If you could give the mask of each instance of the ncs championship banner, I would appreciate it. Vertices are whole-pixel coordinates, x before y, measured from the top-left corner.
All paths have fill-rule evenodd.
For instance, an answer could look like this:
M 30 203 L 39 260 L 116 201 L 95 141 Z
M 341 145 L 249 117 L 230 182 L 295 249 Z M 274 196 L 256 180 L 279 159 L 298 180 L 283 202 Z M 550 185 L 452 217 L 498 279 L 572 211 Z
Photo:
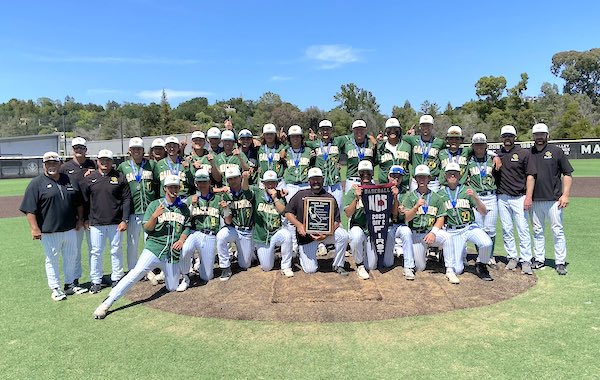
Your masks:
M 378 268 L 383 267 L 383 260 L 391 213 L 391 209 L 393 205 L 393 195 L 391 189 L 393 184 L 385 184 L 383 185 L 362 185 L 362 194 L 361 198 L 363 203 L 369 233 L 370 241 L 378 257 Z

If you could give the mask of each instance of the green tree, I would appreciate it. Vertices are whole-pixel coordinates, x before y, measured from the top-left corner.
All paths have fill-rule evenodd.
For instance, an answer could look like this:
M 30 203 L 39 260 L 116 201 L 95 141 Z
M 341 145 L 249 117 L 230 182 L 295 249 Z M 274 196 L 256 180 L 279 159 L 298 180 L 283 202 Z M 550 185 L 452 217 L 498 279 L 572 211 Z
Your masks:
M 334 95 L 334 100 L 340 103 L 339 107 L 346 111 L 349 114 L 353 115 L 359 112 L 367 112 L 375 114 L 379 114 L 379 106 L 374 95 L 370 91 L 360 88 L 353 83 L 351 83 L 342 85 L 339 92 Z
M 405 131 L 417 125 L 418 121 L 417 112 L 413 108 L 410 102 L 407 99 L 402 107 L 393 106 L 392 111 L 392 116 L 398 119 L 403 131 Z
M 172 134 L 171 127 L 172 120 L 171 115 L 171 108 L 167 98 L 165 90 L 163 89 L 161 97 L 160 106 L 161 111 L 160 116 L 159 126 L 161 131 L 161 135 L 166 134 Z
M 586 51 L 565 51 L 554 54 L 552 58 L 551 72 L 566 81 L 563 90 L 565 93 L 572 94 L 578 93 L 587 95 L 596 104 L 600 94 L 600 48 L 596 48 Z
M 479 98 L 488 102 L 494 104 L 498 101 L 503 94 L 507 84 L 505 77 L 501 76 L 497 77 L 493 76 L 484 76 L 477 81 L 475 85 L 476 90 L 476 94 Z

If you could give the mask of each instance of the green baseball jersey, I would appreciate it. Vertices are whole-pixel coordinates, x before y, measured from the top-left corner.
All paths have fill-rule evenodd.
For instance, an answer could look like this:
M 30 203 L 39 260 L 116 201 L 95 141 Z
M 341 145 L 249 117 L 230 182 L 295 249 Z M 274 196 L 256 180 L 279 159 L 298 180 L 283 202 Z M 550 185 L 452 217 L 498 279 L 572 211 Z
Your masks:
M 464 186 L 459 186 L 454 191 L 445 186 L 444 185 L 438 192 L 438 193 L 442 199 L 446 215 L 446 219 L 445 224 L 449 227 L 463 225 L 473 223 L 475 219 L 473 210 L 476 206 L 474 198 L 465 194 L 470 187 Z
M 294 150 L 291 146 L 285 146 L 286 156 L 286 166 L 283 177 L 286 183 L 291 184 L 308 183 L 308 171 L 314 161 L 312 154 L 313 149 L 304 146 L 298 151 Z
M 408 224 L 411 230 L 416 231 L 429 231 L 434 225 L 438 217 L 445 216 L 445 211 L 442 199 L 439 193 L 431 192 L 423 195 L 416 190 L 404 194 L 402 200 L 402 204 L 406 210 L 411 209 L 416 205 L 421 196 L 425 199 L 425 204 L 419 207 L 415 216 Z
M 405 222 L 405 215 L 400 213 L 396 216 L 393 215 L 393 213 L 390 213 L 390 222 L 393 224 L 404 224 Z M 399 188 L 399 192 L 397 196 L 399 206 L 400 204 L 401 206 L 405 193 L 402 188 L 402 184 Z
M 410 177 L 408 173 L 410 160 L 411 148 L 409 144 L 404 141 L 400 140 L 398 144 L 395 147 L 387 142 L 380 142 L 376 151 L 376 161 L 379 166 L 378 183 L 383 184 L 388 182 L 387 177 L 391 167 L 394 165 L 399 165 L 404 169 L 406 174 L 403 177 L 402 186 L 403 190 L 408 188 Z
M 284 170 L 284 163 L 281 156 L 281 152 L 284 150 L 284 146 L 285 145 L 281 144 L 272 148 L 267 147 L 266 144 L 260 146 L 258 153 L 258 164 L 260 172 L 264 174 L 267 170 L 274 170 L 277 174 L 278 178 L 282 178 Z
M 358 165 L 361 160 L 369 160 L 375 167 L 375 154 L 376 148 L 366 136 L 362 144 L 357 144 L 352 134 L 342 137 L 343 144 L 341 146 L 341 153 L 347 155 L 347 159 L 346 163 L 347 169 L 346 178 L 354 177 L 358 177 Z
M 262 189 L 257 186 L 251 186 L 250 189 L 254 195 L 254 201 L 253 199 L 255 210 L 254 219 L 253 240 L 259 243 L 265 244 L 269 244 L 272 237 L 282 226 L 281 214 L 277 210 L 274 202 L 264 189 Z M 280 193 L 278 202 L 285 206 L 286 202 L 285 197 L 282 197 Z
M 314 149 L 316 155 L 315 166 L 321 169 L 324 176 L 324 186 L 330 186 L 338 184 L 341 182 L 340 168 L 339 161 L 340 163 L 341 148 L 340 148 L 343 143 L 345 136 L 333 138 L 330 142 L 323 142 L 322 140 L 310 141 L 305 142 L 307 146 Z
M 180 252 L 172 249 L 172 245 L 180 238 L 182 234 L 189 235 L 190 215 L 190 211 L 187 205 L 183 202 L 180 207 L 174 206 L 168 207 L 164 198 L 160 198 L 153 201 L 149 204 L 144 215 L 144 223 L 148 222 L 155 210 L 162 204 L 164 208 L 163 212 L 158 218 L 155 228 L 151 231 L 147 231 L 147 238 L 145 242 L 145 248 L 161 259 L 165 259 L 169 262 L 179 262 Z
M 134 214 L 144 214 L 146 209 L 151 201 L 155 200 L 158 196 L 157 191 L 157 185 L 154 181 L 154 176 L 153 174 L 155 163 L 154 161 L 150 161 L 143 159 L 140 165 L 136 164 L 133 160 L 128 160 L 121 163 L 116 169 L 123 174 L 129 185 L 131 194 L 133 211 Z
M 231 189 L 229 193 L 222 194 L 224 200 L 228 202 L 233 220 L 232 222 L 235 227 L 252 227 L 254 224 L 254 193 L 250 190 L 240 190 L 238 193 L 234 193 Z
M 446 147 L 444 140 L 435 137 L 429 142 L 423 142 L 420 135 L 412 136 L 405 135 L 401 138 L 411 146 L 411 175 L 414 176 L 414 171 L 415 167 L 422 164 L 426 164 L 430 170 L 432 178 L 436 178 L 439 176 L 440 170 L 439 152 Z M 427 159 L 424 159 L 426 155 Z
M 445 178 L 445 169 L 448 163 L 453 162 L 459 164 L 460 168 L 460 176 L 459 183 L 464 184 L 466 180 L 466 168 L 469 160 L 472 154 L 472 148 L 459 148 L 458 152 L 452 152 L 448 149 L 444 149 L 440 151 L 439 155 L 440 163 L 440 171 L 439 176 L 440 186 L 448 185 Z
M 238 156 L 232 154 L 228 156 L 225 152 L 221 152 L 215 157 L 216 164 L 222 176 L 222 184 L 227 186 L 227 182 L 225 178 L 225 172 L 227 168 L 234 167 L 238 167 L 241 173 L 243 171 L 241 165 L 242 161 L 247 163 L 247 158 L 243 152 L 240 152 L 240 155 Z M 205 160 L 208 162 L 208 159 Z
M 169 156 L 168 156 L 156 163 L 154 170 L 154 180 L 160 183 L 160 195 L 162 198 L 165 194 L 164 189 L 164 180 L 169 174 L 178 175 L 180 182 L 180 189 L 179 196 L 184 198 L 195 192 L 191 189 L 195 189 L 194 180 L 194 176 L 189 166 L 185 168 L 179 159 L 176 163 L 172 162 Z
M 216 234 L 220 228 L 220 222 L 219 218 L 221 214 L 222 209 L 220 205 L 220 198 L 215 196 L 213 193 L 209 193 L 209 197 L 206 199 L 201 196 L 200 193 L 197 193 L 198 198 L 196 204 L 192 203 L 192 196 L 187 198 L 186 203 L 190 209 L 191 219 L 190 228 L 195 231 L 210 230 Z
M 206 156 L 209 152 L 205 149 L 203 149 L 203 153 L 201 155 L 197 155 L 193 150 L 192 153 L 185 158 L 192 167 L 194 163 L 202 160 L 202 158 Z
M 494 177 L 492 173 L 494 165 L 493 162 L 493 157 L 486 155 L 480 160 L 473 156 L 471 157 L 467 165 L 466 171 L 467 175 L 465 184 L 470 187 L 478 193 L 490 191 L 494 191 L 497 189 Z
M 354 213 L 350 219 L 350 228 L 356 226 L 360 227 L 368 235 L 368 229 L 366 220 L 366 216 L 361 196 L 357 202 L 356 209 Z M 350 205 L 353 201 L 356 196 L 354 189 L 350 189 L 344 194 L 343 199 L 344 209 Z

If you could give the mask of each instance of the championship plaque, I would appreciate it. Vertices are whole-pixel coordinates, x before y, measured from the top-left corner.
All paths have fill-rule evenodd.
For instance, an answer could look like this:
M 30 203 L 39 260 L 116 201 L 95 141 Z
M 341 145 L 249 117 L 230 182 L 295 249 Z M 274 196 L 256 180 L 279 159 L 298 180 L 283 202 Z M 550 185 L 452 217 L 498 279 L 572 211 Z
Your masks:
M 305 229 L 308 234 L 321 234 L 332 235 L 334 231 L 333 227 L 334 225 L 334 221 L 335 199 L 331 198 L 313 197 L 306 197 L 304 200 L 304 223 Z

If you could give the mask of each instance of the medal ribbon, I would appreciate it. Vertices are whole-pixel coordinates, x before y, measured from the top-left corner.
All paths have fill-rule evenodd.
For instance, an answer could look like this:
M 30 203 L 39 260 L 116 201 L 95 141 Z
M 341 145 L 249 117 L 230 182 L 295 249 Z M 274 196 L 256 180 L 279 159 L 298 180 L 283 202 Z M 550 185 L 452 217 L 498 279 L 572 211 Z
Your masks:
M 173 167 L 170 157 L 167 157 L 166 161 L 171 173 L 174 175 L 178 175 L 179 171 L 180 163 L 179 159 L 177 159 L 177 164 L 174 170 Z
M 427 161 L 429 154 L 433 141 L 433 138 L 428 144 L 427 149 L 425 149 L 425 144 L 424 146 L 423 142 L 421 138 L 419 141 L 421 148 L 423 156 L 423 161 L 424 163 Z
M 451 202 L 453 208 L 456 208 L 458 196 L 460 191 L 460 185 L 458 185 L 454 192 L 454 196 L 452 196 L 449 188 L 447 187 L 446 186 L 446 191 Z
M 484 157 L 483 165 L 480 165 L 479 161 L 474 157 L 473 158 L 480 172 L 480 175 L 483 180 L 487 174 L 487 153 Z
M 273 163 L 275 151 L 277 149 L 273 148 L 273 149 L 268 148 L 265 144 L 265 151 L 267 154 L 268 166 L 271 167 Z
M 290 146 L 290 152 L 292 156 L 295 168 L 296 166 L 296 169 L 299 165 L 302 154 L 305 148 L 301 147 L 299 152 L 297 152 L 292 148 Z
M 324 161 L 327 161 L 332 143 L 330 142 L 328 143 L 326 151 L 324 148 L 323 142 L 324 141 L 320 140 L 320 146 Z
M 142 160 L 142 162 L 137 170 L 136 170 L 135 166 L 135 162 L 132 160 L 129 161 L 129 162 L 132 172 L 135 173 L 135 181 L 139 183 L 142 179 L 143 167 L 145 164 L 145 160 Z
M 426 201 L 426 203 L 422 206 L 421 206 L 425 215 L 427 214 L 429 203 L 430 198 L 431 194 L 431 190 L 428 194 L 427 192 Z M 419 195 L 420 198 L 423 194 L 421 194 L 417 192 Z
M 352 142 L 357 152 L 357 154 L 359 158 L 359 160 L 363 160 L 364 158 L 366 146 L 368 146 L 368 142 L 366 140 L 361 144 L 360 149 L 355 140 L 353 136 L 352 141 Z

